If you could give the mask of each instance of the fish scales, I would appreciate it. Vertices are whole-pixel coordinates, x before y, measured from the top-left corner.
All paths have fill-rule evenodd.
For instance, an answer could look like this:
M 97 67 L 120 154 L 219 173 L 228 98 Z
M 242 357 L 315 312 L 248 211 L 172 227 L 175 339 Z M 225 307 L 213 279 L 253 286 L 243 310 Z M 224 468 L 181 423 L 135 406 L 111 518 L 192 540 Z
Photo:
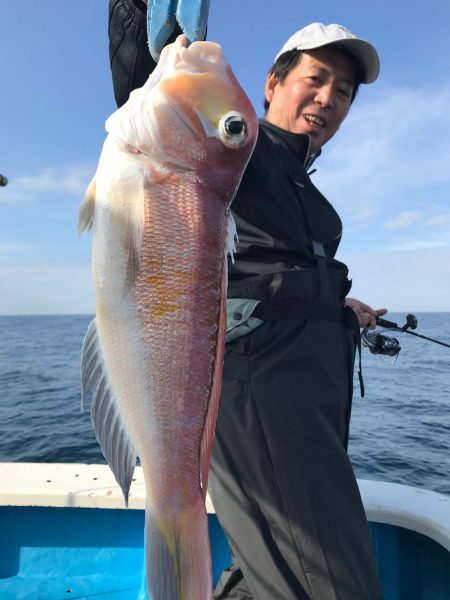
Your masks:
M 144 86 L 132 93 L 128 102 L 108 119 L 106 139 L 95 177 L 79 210 L 79 232 L 93 227 L 93 276 L 96 299 L 96 318 L 89 327 L 82 350 L 82 391 L 93 395 L 91 415 L 101 448 L 127 500 L 137 454 L 141 462 L 146 488 L 146 582 L 152 600 L 209 600 L 212 596 L 211 562 L 205 504 L 208 467 L 220 391 L 225 329 L 226 250 L 232 248 L 233 224 L 228 210 L 256 141 L 257 123 L 255 112 L 233 75 L 217 44 L 202 42 L 189 45 L 183 36 L 164 50 L 157 68 Z
M 158 481 L 160 473 L 171 473 L 174 487 L 156 485 L 150 495 L 153 500 L 170 511 L 171 498 L 176 502 L 178 485 L 197 498 L 199 481 L 191 475 L 199 472 L 199 449 L 211 387 L 219 319 L 223 247 L 226 231 L 226 214 L 215 205 L 221 203 L 220 197 L 213 201 L 210 194 L 206 204 L 195 186 L 184 186 L 185 196 L 180 198 L 179 185 L 161 186 L 158 199 L 149 198 L 152 219 L 144 233 L 140 271 L 136 283 L 137 311 L 145 316 L 142 322 L 143 343 L 148 353 L 147 362 L 152 371 L 154 397 L 158 398 L 153 407 L 153 417 L 161 429 L 161 439 L 157 445 L 151 444 L 150 452 L 157 446 L 159 455 L 152 452 L 153 481 Z M 153 277 L 155 271 L 160 274 L 156 286 Z M 155 255 L 151 248 L 165 249 Z M 184 451 L 188 443 L 193 447 L 191 452 Z

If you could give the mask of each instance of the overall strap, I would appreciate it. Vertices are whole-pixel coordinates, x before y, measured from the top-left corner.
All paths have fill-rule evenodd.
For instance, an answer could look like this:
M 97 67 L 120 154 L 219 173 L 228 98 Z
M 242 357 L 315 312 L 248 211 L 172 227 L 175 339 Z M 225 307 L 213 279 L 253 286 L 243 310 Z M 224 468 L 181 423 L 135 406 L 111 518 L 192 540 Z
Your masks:
M 323 243 L 310 238 L 311 242 L 320 280 L 322 296 L 332 302 L 333 302 L 335 296 L 333 293 L 330 281 L 329 271 L 327 265 L 326 252 Z
M 365 394 L 365 389 L 362 372 L 361 345 L 361 335 L 359 323 L 358 319 L 355 313 L 351 307 L 347 306 L 344 309 L 344 322 L 347 327 L 352 331 L 355 343 L 358 353 L 358 376 L 360 388 L 360 394 L 363 399 Z

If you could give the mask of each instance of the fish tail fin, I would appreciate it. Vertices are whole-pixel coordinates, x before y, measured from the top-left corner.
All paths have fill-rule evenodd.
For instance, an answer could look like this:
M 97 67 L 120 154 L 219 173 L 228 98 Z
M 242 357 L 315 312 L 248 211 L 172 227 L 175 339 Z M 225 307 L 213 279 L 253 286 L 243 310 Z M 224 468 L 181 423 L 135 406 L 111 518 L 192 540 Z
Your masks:
M 211 561 L 207 515 L 204 503 L 201 496 L 193 508 L 182 511 L 173 519 L 157 515 L 147 505 L 146 514 L 146 539 L 147 585 L 149 594 L 152 600 L 212 600 L 212 584 Z

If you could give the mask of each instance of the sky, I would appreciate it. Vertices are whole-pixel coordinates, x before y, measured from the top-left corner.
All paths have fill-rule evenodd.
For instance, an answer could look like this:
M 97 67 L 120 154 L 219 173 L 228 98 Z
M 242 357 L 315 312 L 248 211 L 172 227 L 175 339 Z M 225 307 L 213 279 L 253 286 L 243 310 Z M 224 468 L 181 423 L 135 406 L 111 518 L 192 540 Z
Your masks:
M 411 1 L 403 0 L 316 0 L 312 3 L 296 0 L 211 0 L 207 39 L 220 42 L 229 63 L 261 116 L 264 80 L 277 52 L 292 33 L 311 22 L 340 23 L 376 46 L 381 60 L 381 73 L 375 84 L 363 85 L 342 128 L 324 148 L 312 179 L 340 213 L 345 231 L 337 257 L 348 264 L 353 282 L 352 295 L 376 307 L 402 312 L 450 311 L 450 34 L 450 3 L 446 0 Z M 0 189 L 0 314 L 78 314 L 95 312 L 90 270 L 91 236 L 77 236 L 77 209 L 95 170 L 105 136 L 104 121 L 115 110 L 108 56 L 108 2 L 104 0 L 28 0 L 18 3 L 0 0 L 0 173 L 8 177 L 10 185 Z

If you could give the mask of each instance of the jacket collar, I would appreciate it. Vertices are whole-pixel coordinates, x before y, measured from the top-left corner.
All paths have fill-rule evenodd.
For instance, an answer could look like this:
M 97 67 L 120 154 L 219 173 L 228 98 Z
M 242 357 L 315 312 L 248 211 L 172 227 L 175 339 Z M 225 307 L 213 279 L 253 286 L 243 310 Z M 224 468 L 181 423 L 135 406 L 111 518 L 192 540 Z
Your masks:
M 293 133 L 283 129 L 273 124 L 262 118 L 263 119 L 259 119 L 260 126 L 262 127 L 273 143 L 282 145 L 284 147 L 294 153 L 304 166 L 306 170 L 311 166 L 315 159 L 322 153 L 320 149 L 315 155 L 309 156 L 310 142 L 310 137 L 306 134 Z

